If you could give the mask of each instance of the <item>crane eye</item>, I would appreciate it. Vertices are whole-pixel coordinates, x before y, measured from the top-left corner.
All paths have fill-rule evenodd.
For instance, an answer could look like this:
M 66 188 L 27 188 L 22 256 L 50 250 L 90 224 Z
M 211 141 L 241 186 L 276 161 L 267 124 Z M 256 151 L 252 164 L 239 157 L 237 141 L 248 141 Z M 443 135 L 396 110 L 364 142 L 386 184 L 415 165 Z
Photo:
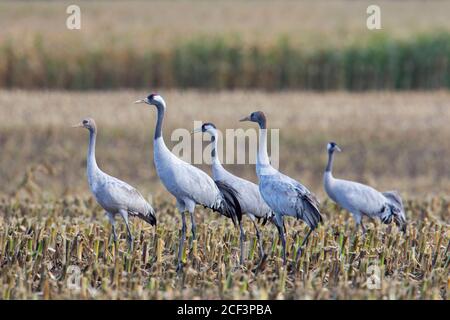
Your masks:
M 83 120 L 83 124 L 86 125 L 88 124 L 88 121 L 87 120 Z

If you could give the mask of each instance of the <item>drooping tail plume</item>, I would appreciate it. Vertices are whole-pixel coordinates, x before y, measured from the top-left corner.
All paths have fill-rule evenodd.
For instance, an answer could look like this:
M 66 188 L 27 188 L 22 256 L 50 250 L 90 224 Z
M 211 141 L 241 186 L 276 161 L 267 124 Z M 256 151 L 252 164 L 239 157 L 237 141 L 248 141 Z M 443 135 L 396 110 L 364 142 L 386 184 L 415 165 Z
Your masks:
M 215 181 L 216 185 L 223 196 L 223 200 L 220 205 L 220 207 L 214 209 L 223 215 L 231 218 L 235 226 L 239 225 L 242 218 L 242 213 L 241 208 L 239 202 L 237 198 L 237 191 L 230 186 L 224 183 L 219 181 Z
M 310 228 L 313 229 L 317 228 L 318 224 L 322 222 L 323 220 L 322 216 L 318 208 L 318 201 L 306 195 L 304 197 L 303 195 L 304 203 L 303 218 Z
M 147 203 L 147 207 L 145 212 L 141 213 L 141 212 L 138 214 L 139 218 L 140 218 L 146 222 L 153 226 L 156 226 L 157 222 L 157 221 L 154 209 L 152 208 L 150 204 Z
M 390 212 L 390 219 L 385 219 L 384 223 L 390 223 L 393 217 L 396 224 L 400 227 L 403 232 L 406 232 L 406 225 L 407 227 L 406 217 L 402 200 L 399 193 L 396 191 L 389 191 L 381 193 L 387 199 Z

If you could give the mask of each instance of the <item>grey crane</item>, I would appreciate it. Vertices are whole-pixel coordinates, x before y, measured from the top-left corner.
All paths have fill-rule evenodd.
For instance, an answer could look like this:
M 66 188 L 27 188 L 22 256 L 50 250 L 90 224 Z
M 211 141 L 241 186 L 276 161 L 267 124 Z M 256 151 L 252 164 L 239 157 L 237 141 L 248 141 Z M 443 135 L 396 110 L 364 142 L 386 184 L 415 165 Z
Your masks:
M 328 162 L 324 174 L 324 179 L 323 181 L 325 190 L 331 199 L 352 214 L 358 226 L 360 226 L 364 234 L 366 230 L 361 219 L 365 216 L 372 218 L 379 218 L 384 224 L 392 223 L 392 219 L 405 233 L 406 229 L 406 220 L 401 197 L 397 191 L 380 192 L 369 186 L 356 182 L 334 178 L 332 172 L 334 153 L 342 151 L 335 142 L 329 142 L 327 146 L 328 156 Z
M 193 133 L 198 132 L 207 133 L 211 135 L 212 147 L 211 153 L 212 163 L 212 173 L 213 179 L 229 186 L 236 190 L 238 199 L 242 212 L 248 216 L 252 222 L 255 229 L 260 251 L 261 259 L 264 259 L 265 255 L 261 235 L 255 220 L 263 219 L 264 223 L 268 220 L 271 221 L 274 216 L 273 212 L 263 199 L 260 194 L 258 185 L 254 183 L 236 176 L 228 171 L 223 167 L 217 154 L 218 131 L 215 125 L 211 123 L 204 123 L 201 127 L 194 130 Z M 241 263 L 243 263 L 243 243 L 245 240 L 245 233 L 240 223 L 241 238 L 240 236 L 241 254 Z
M 301 254 L 301 249 L 306 243 L 311 233 L 318 225 L 322 221 L 322 217 L 318 207 L 319 203 L 315 195 L 299 182 L 283 174 L 271 166 L 267 151 L 267 122 L 265 114 L 259 110 L 239 121 L 249 121 L 258 123 L 259 127 L 259 145 L 257 155 L 256 172 L 259 179 L 259 190 L 264 200 L 275 213 L 276 224 L 278 229 L 283 249 L 283 263 L 286 264 L 286 241 L 285 243 L 283 216 L 291 216 L 304 221 L 310 228 L 301 245 L 297 251 L 296 256 L 297 260 Z
M 182 221 L 181 237 L 179 244 L 177 271 L 181 271 L 183 267 L 182 262 L 182 254 L 186 237 L 186 224 L 185 211 L 189 212 L 191 220 L 191 224 L 192 240 L 196 239 L 196 226 L 194 216 L 194 211 L 197 204 L 207 207 L 227 217 L 231 218 L 235 226 L 240 224 L 242 213 L 236 196 L 236 192 L 233 188 L 218 181 L 216 182 L 203 171 L 178 158 L 167 148 L 162 135 L 162 127 L 166 108 L 166 104 L 161 95 L 155 94 L 150 94 L 147 98 L 134 102 L 137 103 L 143 103 L 155 106 L 157 110 L 157 120 L 154 135 L 154 162 L 158 176 L 167 190 L 176 198 L 177 207 L 181 215 Z
M 115 242 L 117 238 L 115 226 L 115 217 L 118 213 L 123 219 L 127 228 L 127 239 L 129 247 L 132 251 L 133 245 L 133 236 L 130 229 L 129 222 L 129 216 L 135 216 L 154 226 L 157 222 L 154 209 L 135 188 L 124 182 L 103 172 L 98 166 L 96 161 L 95 150 L 97 131 L 97 127 L 93 118 L 87 118 L 73 127 L 77 128 L 79 127 L 89 129 L 89 143 L 87 157 L 87 176 L 89 187 L 96 200 L 105 211 L 112 226 L 112 234 Z

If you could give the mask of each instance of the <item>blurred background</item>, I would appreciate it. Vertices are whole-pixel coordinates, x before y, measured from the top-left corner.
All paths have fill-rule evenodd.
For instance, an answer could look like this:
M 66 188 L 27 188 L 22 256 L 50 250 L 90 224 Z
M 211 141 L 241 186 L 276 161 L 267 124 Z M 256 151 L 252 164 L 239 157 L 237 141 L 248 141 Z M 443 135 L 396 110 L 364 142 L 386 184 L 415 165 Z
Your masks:
M 170 135 L 175 128 L 193 129 L 193 120 L 212 121 L 221 129 L 242 127 L 238 119 L 257 109 L 267 112 L 270 127 L 280 129 L 280 169 L 298 179 L 323 198 L 322 173 L 326 160 L 326 143 L 332 139 L 342 146 L 343 151 L 336 160 L 335 176 L 367 182 L 381 189 L 397 189 L 411 199 L 450 193 L 450 113 L 449 109 L 450 97 L 450 1 L 254 1 L 1 1 L 0 9 L 0 193 L 13 196 L 79 194 L 88 193 L 85 175 L 85 160 L 88 138 L 87 132 L 69 128 L 87 115 L 95 118 L 99 128 L 97 160 L 105 171 L 129 182 L 145 192 L 165 193 L 156 176 L 152 161 L 152 138 L 156 110 L 131 104 L 154 90 L 162 94 L 168 104 L 165 128 L 166 142 L 171 146 Z M 67 6 L 77 4 L 81 10 L 81 30 L 69 30 L 66 26 Z M 366 25 L 367 6 L 377 4 L 381 10 L 381 30 L 369 30 Z M 229 165 L 229 170 L 256 182 L 253 165 Z

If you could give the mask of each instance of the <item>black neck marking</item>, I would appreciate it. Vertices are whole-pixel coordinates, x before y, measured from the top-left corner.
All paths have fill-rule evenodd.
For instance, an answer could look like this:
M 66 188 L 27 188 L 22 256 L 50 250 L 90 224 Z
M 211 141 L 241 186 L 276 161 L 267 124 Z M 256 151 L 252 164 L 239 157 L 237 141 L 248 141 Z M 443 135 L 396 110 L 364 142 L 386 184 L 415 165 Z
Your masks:
M 328 161 L 325 171 L 327 172 L 331 172 L 332 170 L 334 158 L 334 151 L 330 150 L 328 152 Z
M 212 158 L 216 157 L 215 141 L 215 136 L 212 136 L 211 138 L 211 142 L 213 142 L 213 145 L 211 153 L 211 157 L 214 157 Z
M 165 111 L 165 110 L 164 106 L 157 102 L 155 105 L 157 109 L 157 121 L 155 130 L 154 134 L 154 138 L 155 140 L 161 137 L 162 137 L 162 128 Z

